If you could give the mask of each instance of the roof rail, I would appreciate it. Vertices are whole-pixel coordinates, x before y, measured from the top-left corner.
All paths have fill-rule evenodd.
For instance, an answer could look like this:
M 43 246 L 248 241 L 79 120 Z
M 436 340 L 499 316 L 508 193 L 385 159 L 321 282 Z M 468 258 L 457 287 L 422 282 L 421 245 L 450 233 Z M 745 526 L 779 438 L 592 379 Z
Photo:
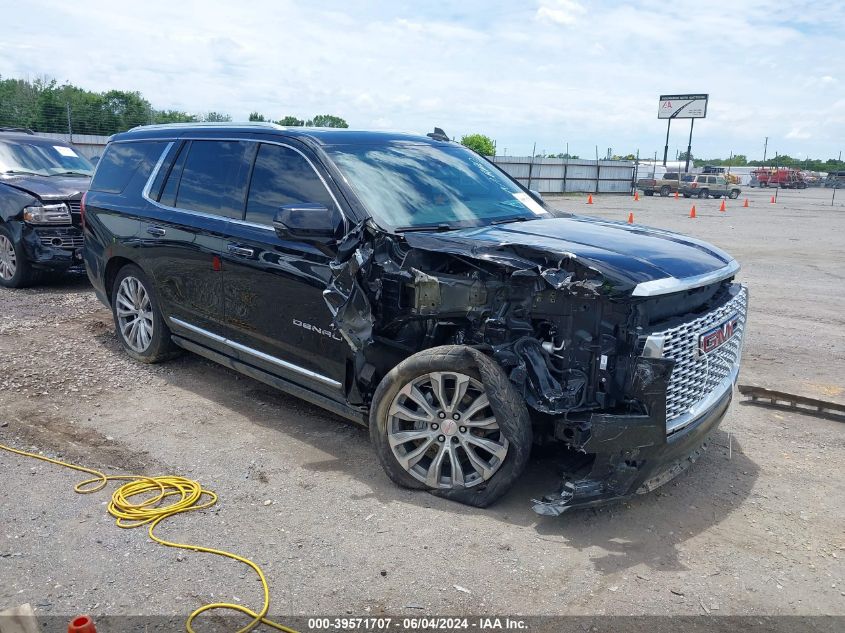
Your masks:
M 136 126 L 130 130 L 151 129 L 149 130 L 164 129 L 173 129 L 203 127 L 253 127 L 275 129 L 286 129 L 277 124 L 270 122 L 265 122 L 252 121 L 248 122 L 188 122 L 144 125 Z
M 12 127 L 0 126 L 0 132 L 16 132 L 23 133 L 31 135 L 34 135 L 34 131 L 28 128 L 20 127 Z

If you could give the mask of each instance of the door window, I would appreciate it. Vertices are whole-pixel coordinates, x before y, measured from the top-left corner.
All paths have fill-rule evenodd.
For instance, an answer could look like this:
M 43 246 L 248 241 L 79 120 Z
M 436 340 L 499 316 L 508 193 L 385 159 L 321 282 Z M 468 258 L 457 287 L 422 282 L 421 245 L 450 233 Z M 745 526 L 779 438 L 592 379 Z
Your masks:
M 333 201 L 326 187 L 314 169 L 303 156 L 291 148 L 268 144 L 261 144 L 256 159 L 248 196 L 245 220 L 252 222 L 271 225 L 276 214 L 283 205 L 302 203 L 318 203 L 330 208 L 334 207 Z
M 238 219 L 242 219 L 247 187 L 247 180 L 256 144 L 246 141 L 192 141 L 188 148 L 180 179 L 171 186 L 171 180 L 179 178 L 178 170 L 174 167 L 163 190 L 162 201 L 175 190 L 175 207 Z

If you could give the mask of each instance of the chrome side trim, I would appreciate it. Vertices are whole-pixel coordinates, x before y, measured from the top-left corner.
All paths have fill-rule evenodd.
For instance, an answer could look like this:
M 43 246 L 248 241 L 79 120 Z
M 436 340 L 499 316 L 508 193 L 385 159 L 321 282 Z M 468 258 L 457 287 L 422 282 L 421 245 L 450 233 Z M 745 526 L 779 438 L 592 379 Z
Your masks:
M 153 182 L 159 171 L 166 157 L 169 153 L 175 143 L 174 141 L 169 141 L 155 165 L 151 173 L 151 177 L 149 177 L 142 191 L 142 196 L 145 200 L 149 200 L 148 194 Z
M 227 346 L 288 370 L 299 374 L 338 390 L 342 387 L 341 383 L 321 374 L 308 370 L 299 366 L 241 344 L 189 323 L 171 316 L 168 320 L 179 326 L 216 342 Z
M 225 220 L 232 223 L 261 229 L 275 233 L 275 228 L 271 225 L 266 225 L 250 222 L 245 220 L 169 206 L 149 198 L 149 191 L 166 157 L 175 141 L 171 141 L 165 149 L 142 190 L 142 198 L 160 209 L 202 217 Z M 320 180 L 325 189 L 330 196 L 338 212 L 346 219 L 346 215 L 336 197 L 321 174 L 307 155 L 297 148 L 291 145 L 277 141 L 234 137 L 191 137 L 179 139 L 186 141 L 229 141 L 259 143 L 281 146 L 291 150 L 303 157 Z
M 672 277 L 644 282 L 637 285 L 632 292 L 632 296 L 647 297 L 668 294 L 687 290 L 724 280 L 735 275 L 741 269 L 739 264 L 736 260 L 732 260 L 725 267 L 705 274 L 679 279 Z

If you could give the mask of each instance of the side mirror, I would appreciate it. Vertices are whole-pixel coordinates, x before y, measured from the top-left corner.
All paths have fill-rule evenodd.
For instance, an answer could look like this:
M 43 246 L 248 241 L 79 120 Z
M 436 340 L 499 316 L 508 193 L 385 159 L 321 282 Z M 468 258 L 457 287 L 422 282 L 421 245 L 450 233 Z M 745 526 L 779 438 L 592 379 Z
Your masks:
M 274 219 L 273 224 L 276 234 L 283 239 L 291 239 L 325 245 L 332 244 L 342 235 L 343 225 L 342 218 L 338 212 L 321 204 L 300 203 L 298 204 L 284 205 L 277 213 Z
M 529 190 L 530 194 L 539 202 L 543 202 L 543 198 L 539 191 L 537 191 L 533 189 Z

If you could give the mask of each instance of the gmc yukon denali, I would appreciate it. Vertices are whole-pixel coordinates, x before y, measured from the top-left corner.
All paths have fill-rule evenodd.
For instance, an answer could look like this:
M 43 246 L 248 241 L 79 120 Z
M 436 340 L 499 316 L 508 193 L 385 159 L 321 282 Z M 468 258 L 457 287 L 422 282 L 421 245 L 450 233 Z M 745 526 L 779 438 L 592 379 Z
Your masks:
M 545 515 L 646 492 L 676 476 L 698 457 L 728 408 L 739 367 L 748 291 L 733 280 L 740 267 L 728 254 L 704 242 L 664 231 L 551 211 L 544 202 L 479 155 L 450 141 L 438 130 L 426 136 L 327 129 L 284 128 L 269 124 L 144 126 L 112 137 L 100 161 L 83 205 L 86 268 L 99 298 L 112 309 L 118 337 L 129 355 L 142 362 L 158 362 L 186 349 L 368 426 L 376 456 L 395 483 L 482 508 L 502 496 L 523 471 L 533 444 L 559 443 L 562 467 L 559 486 L 538 496 L 533 509 Z

